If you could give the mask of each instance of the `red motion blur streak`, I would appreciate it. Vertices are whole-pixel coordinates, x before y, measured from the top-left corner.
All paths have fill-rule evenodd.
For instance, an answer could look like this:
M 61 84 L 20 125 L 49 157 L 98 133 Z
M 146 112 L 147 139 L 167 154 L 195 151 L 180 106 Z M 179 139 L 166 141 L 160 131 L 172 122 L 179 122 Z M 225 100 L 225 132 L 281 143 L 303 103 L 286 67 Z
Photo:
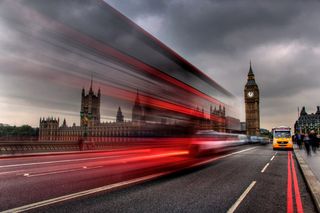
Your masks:
M 139 93 L 140 102 L 145 105 L 148 105 L 154 107 L 168 110 L 196 117 L 201 118 L 205 117 L 218 122 L 222 122 L 226 119 L 213 115 L 208 114 L 210 113 L 203 113 L 195 110 L 191 108 L 173 103 L 172 103 L 148 96 L 143 95 Z M 136 93 L 123 89 L 107 85 L 103 85 L 101 86 L 102 92 L 107 91 L 109 92 L 106 95 L 131 101 L 135 99 L 136 95 Z
M 233 95 L 226 90 L 208 76 L 192 64 L 179 55 L 174 51 L 168 47 L 156 38 L 139 26 L 135 24 L 135 23 L 125 16 L 118 11 L 102 0 L 97 0 L 99 1 L 101 6 L 103 7 L 107 6 L 113 10 L 118 16 L 124 20 L 133 27 L 133 28 L 138 30 L 149 38 L 156 43 L 161 47 L 167 51 L 173 56 L 181 61 L 190 67 L 199 74 L 205 77 L 213 84 L 221 90 L 226 93 L 230 95 Z
M 26 17 L 32 17 L 32 22 L 37 22 L 43 27 L 50 29 L 55 28 L 60 30 L 66 34 L 64 35 L 69 35 L 69 37 L 98 51 L 101 53 L 109 55 L 134 67 L 138 69 L 138 70 L 142 70 L 146 72 L 162 79 L 170 83 L 187 91 L 203 98 L 215 104 L 225 106 L 225 104 L 221 102 L 216 99 L 211 97 L 188 85 L 166 74 L 157 69 L 146 64 L 117 50 L 84 34 L 73 29 L 55 20 L 50 19 L 37 12 L 30 9 L 24 12 L 30 15 Z M 19 9 L 25 10 L 27 9 L 19 5 Z
M 209 96 L 182 82 L 144 63 L 138 60 L 124 54 L 119 51 L 118 51 L 103 43 L 97 41 L 87 36 L 80 34 L 75 31 L 71 29 L 67 28 L 67 29 L 63 30 L 72 37 L 77 37 L 78 41 L 85 44 L 90 47 L 95 49 L 102 53 L 110 55 L 115 58 L 124 62 L 134 67 L 139 70 L 142 70 L 157 77 L 166 81 L 187 91 L 203 98 L 215 104 L 224 106 L 224 103 L 221 102 Z

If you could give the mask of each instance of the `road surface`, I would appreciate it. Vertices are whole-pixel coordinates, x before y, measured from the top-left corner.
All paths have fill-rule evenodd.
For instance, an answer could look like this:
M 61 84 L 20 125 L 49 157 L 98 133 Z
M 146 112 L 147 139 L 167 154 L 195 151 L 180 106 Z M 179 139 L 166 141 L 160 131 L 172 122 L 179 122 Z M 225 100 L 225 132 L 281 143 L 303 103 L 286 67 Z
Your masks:
M 31 212 L 229 212 L 291 212 L 315 212 L 315 208 L 292 153 L 285 151 L 273 151 L 271 146 L 253 146 L 245 145 L 214 156 L 193 159 L 187 155 L 185 150 L 142 149 L 96 153 L 2 159 L 0 161 L 0 210 L 18 211 L 27 210 Z

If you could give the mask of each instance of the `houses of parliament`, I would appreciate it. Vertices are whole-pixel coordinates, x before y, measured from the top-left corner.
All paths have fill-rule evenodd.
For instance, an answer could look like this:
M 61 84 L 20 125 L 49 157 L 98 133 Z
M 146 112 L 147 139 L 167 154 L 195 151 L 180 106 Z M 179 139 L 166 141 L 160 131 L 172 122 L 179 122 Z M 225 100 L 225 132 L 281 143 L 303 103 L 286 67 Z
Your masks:
M 130 137 L 163 136 L 172 135 L 186 128 L 183 126 L 175 125 L 174 122 L 166 122 L 161 119 L 151 121 L 149 120 L 157 116 L 147 116 L 146 108 L 140 101 L 140 96 L 138 90 L 137 92 L 132 109 L 132 117 L 131 121 L 125 121 L 120 106 L 118 109 L 116 116 L 116 121 L 112 122 L 100 122 L 100 111 L 101 95 L 100 88 L 96 94 L 95 93 L 92 88 L 92 79 L 89 90 L 87 94 L 84 88 L 82 90 L 81 99 L 80 126 L 72 125 L 73 126 L 68 126 L 65 118 L 60 126 L 60 119 L 52 118 L 40 118 L 39 131 L 39 141 L 77 141 L 81 138 L 85 137 L 89 137 L 93 140 L 103 140 L 107 137 Z M 221 106 L 217 108 L 213 109 L 210 107 L 210 119 L 203 118 L 192 120 L 197 129 L 211 129 L 222 132 L 226 130 L 225 114 L 225 108 Z M 219 122 L 214 122 L 211 116 L 220 117 Z M 203 108 L 201 112 L 198 108 L 194 110 L 203 113 Z

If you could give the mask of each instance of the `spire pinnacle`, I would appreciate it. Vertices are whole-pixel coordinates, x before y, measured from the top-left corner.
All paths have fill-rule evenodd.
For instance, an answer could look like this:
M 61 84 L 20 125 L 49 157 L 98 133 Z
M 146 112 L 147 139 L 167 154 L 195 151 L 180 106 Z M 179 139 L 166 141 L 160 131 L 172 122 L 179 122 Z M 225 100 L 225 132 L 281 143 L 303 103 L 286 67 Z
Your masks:
M 92 92 L 93 78 L 93 74 L 91 72 L 91 77 L 90 90 Z
M 124 117 L 121 110 L 121 108 L 119 105 L 116 117 L 116 121 L 117 123 L 122 122 L 124 122 Z
M 253 76 L 254 74 L 252 70 L 252 64 L 250 59 L 250 66 L 248 76 L 251 76 L 249 75 Z

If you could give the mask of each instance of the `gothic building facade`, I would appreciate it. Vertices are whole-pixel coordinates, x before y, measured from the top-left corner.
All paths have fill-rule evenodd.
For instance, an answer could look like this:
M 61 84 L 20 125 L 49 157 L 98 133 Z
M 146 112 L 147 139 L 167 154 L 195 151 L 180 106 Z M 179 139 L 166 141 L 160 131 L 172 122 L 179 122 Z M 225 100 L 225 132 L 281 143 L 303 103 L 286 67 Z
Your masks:
M 312 130 L 313 130 L 317 133 L 315 134 L 320 134 L 320 106 L 317 106 L 317 111 L 314 113 L 308 114 L 306 111 L 305 107 L 302 107 L 302 109 L 300 112 L 298 120 L 296 121 L 294 126 L 296 134 L 297 133 L 305 134 L 308 133 Z
M 124 117 L 120 105 L 116 114 L 116 122 L 100 122 L 100 101 L 101 95 L 100 88 L 96 95 L 92 88 L 92 81 L 87 95 L 84 88 L 82 89 L 80 119 L 80 126 L 73 125 L 68 127 L 66 120 L 64 120 L 60 127 L 60 120 L 52 117 L 44 118 L 40 118 L 39 131 L 39 140 L 44 141 L 76 141 L 83 137 L 89 137 L 92 139 L 102 139 L 105 137 L 125 137 L 147 135 L 151 135 L 154 128 L 154 126 L 146 125 L 142 127 L 143 123 L 142 120 L 142 106 L 139 100 L 139 94 L 137 93 L 136 101 L 135 101 L 132 113 L 135 116 L 132 122 L 124 120 Z
M 100 88 L 96 94 L 95 94 L 92 88 L 92 81 L 87 95 L 84 87 L 82 90 L 81 99 L 80 122 L 80 126 L 76 126 L 75 124 L 68 126 L 65 118 L 60 126 L 60 120 L 52 117 L 50 118 L 40 118 L 39 131 L 39 141 L 78 141 L 80 138 L 87 137 L 94 141 L 105 140 L 105 138 L 114 137 L 129 137 L 150 136 L 154 136 L 158 135 L 163 136 L 175 134 L 180 131 L 183 127 L 175 125 L 175 122 L 167 122 L 161 117 L 156 115 L 157 111 L 149 109 L 141 104 L 139 92 L 137 92 L 134 104 L 132 110 L 132 121 L 125 121 L 123 114 L 120 107 L 118 109 L 115 122 L 100 122 L 100 103 L 101 95 Z M 210 107 L 210 118 L 198 117 L 194 123 L 196 129 L 211 129 L 222 132 L 225 132 L 225 108 L 219 105 L 219 109 Z M 204 110 L 195 109 L 195 111 L 199 116 L 199 111 L 204 114 Z
M 83 126 L 87 126 L 91 127 L 96 126 L 100 124 L 100 103 L 101 93 L 99 88 L 97 95 L 94 94 L 92 87 L 92 79 L 91 81 L 90 88 L 88 94 L 85 94 L 85 89 L 83 88 L 82 90 L 81 103 L 80 120 L 80 124 L 83 128 Z
M 260 132 L 260 103 L 259 88 L 255 80 L 255 77 L 252 68 L 251 63 L 250 61 L 250 66 L 246 85 L 245 86 L 244 91 L 245 107 L 246 125 L 247 135 L 256 136 L 258 136 Z

